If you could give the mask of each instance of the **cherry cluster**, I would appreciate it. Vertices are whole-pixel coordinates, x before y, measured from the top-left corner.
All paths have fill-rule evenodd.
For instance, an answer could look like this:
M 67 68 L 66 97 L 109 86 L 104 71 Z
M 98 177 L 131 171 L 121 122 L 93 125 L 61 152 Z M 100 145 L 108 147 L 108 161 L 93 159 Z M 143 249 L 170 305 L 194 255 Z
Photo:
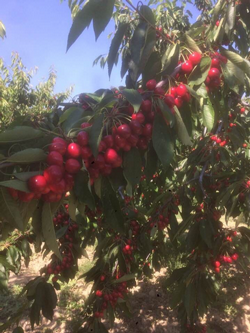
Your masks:
M 64 205 L 66 212 L 62 211 L 58 211 L 53 219 L 55 227 L 57 231 L 63 227 L 67 226 L 67 229 L 65 233 L 59 240 L 61 244 L 59 250 L 61 253 L 63 258 L 61 262 L 54 254 L 52 260 L 48 265 L 46 271 L 48 275 L 55 274 L 51 281 L 56 282 L 58 279 L 58 275 L 63 272 L 71 268 L 74 264 L 74 259 L 72 253 L 73 244 L 75 240 L 74 233 L 78 229 L 78 225 L 71 220 L 68 213 L 68 204 Z
M 121 282 L 111 289 L 106 292 L 104 288 L 104 290 L 96 290 L 95 294 L 97 297 L 102 299 L 102 302 L 99 311 L 94 312 L 94 317 L 98 318 L 102 318 L 104 316 L 104 312 L 107 308 L 109 303 L 112 307 L 115 307 L 117 303 L 118 299 L 123 299 L 125 295 L 126 295 L 128 291 L 127 286 L 127 282 Z M 104 276 L 106 275 L 102 275 L 100 278 L 101 281 L 104 281 L 106 277 Z

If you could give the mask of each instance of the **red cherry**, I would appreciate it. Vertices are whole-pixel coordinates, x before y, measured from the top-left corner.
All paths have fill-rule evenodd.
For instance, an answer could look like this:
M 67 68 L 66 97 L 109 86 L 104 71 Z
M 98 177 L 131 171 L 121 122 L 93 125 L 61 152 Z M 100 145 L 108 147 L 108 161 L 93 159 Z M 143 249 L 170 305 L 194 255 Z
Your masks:
M 171 108 L 175 105 L 175 101 L 173 96 L 169 94 L 166 94 L 164 98 L 164 100 L 165 104 L 166 104 Z
M 18 191 L 18 199 L 23 202 L 28 202 L 32 200 L 34 198 L 35 194 L 36 193 L 27 193 L 22 191 Z
M 137 112 L 139 113 L 135 114 L 134 113 L 135 117 L 132 116 L 132 120 L 136 120 L 141 124 L 143 124 L 145 121 L 145 117 L 142 112 Z
M 73 184 L 74 182 L 74 176 L 73 175 L 66 172 L 65 171 L 64 178 L 65 182 L 68 184 Z
M 112 135 L 108 135 L 104 137 L 103 140 L 105 143 L 107 147 L 108 148 L 112 148 L 114 144 L 114 140 Z
M 132 134 L 128 140 L 128 141 L 132 147 L 135 147 L 136 146 L 139 139 L 139 137 L 133 134 Z
M 116 162 L 118 158 L 118 154 L 117 153 L 114 149 L 110 148 L 108 149 L 107 149 L 104 155 L 104 156 L 106 163 L 111 164 L 115 163 Z
M 219 68 L 220 66 L 220 60 L 216 57 L 212 59 L 211 62 L 211 67 L 215 67 Z
M 188 91 L 185 85 L 184 84 L 180 84 L 176 89 L 176 91 L 177 95 L 181 97 L 185 95 Z
M 131 149 L 131 145 L 128 143 L 126 143 L 122 149 L 125 151 L 130 151 Z
M 146 84 L 146 88 L 149 90 L 154 90 L 156 86 L 157 83 L 156 80 L 152 79 L 153 80 L 149 80 Z
M 54 137 L 52 141 L 53 143 L 56 142 L 60 142 L 67 145 L 67 142 L 63 139 L 60 137 Z
M 89 127 L 92 125 L 87 122 L 85 122 L 81 124 L 81 128 L 83 128 L 81 129 Z
M 98 152 L 104 152 L 107 148 L 107 147 L 106 143 L 102 140 L 102 142 L 101 140 L 98 148 Z
M 97 179 L 99 176 L 99 170 L 94 168 L 92 168 L 90 167 L 88 171 L 90 175 L 91 178 L 93 179 Z
M 221 263 L 219 261 L 215 261 L 214 264 L 215 267 L 220 267 Z
M 75 159 L 68 159 L 66 162 L 65 166 L 65 170 L 69 173 L 71 174 L 75 174 L 80 171 L 81 167 L 81 165 L 79 161 Z
M 219 26 L 220 22 L 218 19 L 215 24 L 217 27 Z
M 68 145 L 67 150 L 68 156 L 74 158 L 78 158 L 81 154 L 81 147 L 76 143 L 72 143 Z
M 131 120 L 130 124 L 130 128 L 132 129 L 133 134 L 140 135 L 142 132 L 142 128 L 140 123 L 136 120 Z
M 194 66 L 200 63 L 202 55 L 200 53 L 196 52 L 192 53 L 189 57 L 189 60 L 192 64 Z
M 48 267 L 47 270 L 47 274 L 50 274 L 48 275 L 53 274 L 53 269 L 50 267 Z
M 90 148 L 91 147 L 86 146 L 84 147 L 82 147 L 81 151 L 81 155 L 84 160 L 90 158 L 88 157 L 92 156 L 92 152 Z
M 217 267 L 214 269 L 216 273 L 220 273 L 220 269 L 221 268 Z
M 209 77 L 213 79 L 221 77 L 220 76 L 220 70 L 219 72 L 218 68 L 213 67 L 209 70 L 208 75 Z
M 153 124 L 145 124 L 143 129 L 142 134 L 147 137 L 151 137 L 152 133 L 153 126 L 151 125 Z
M 59 182 L 55 183 L 51 183 L 49 186 L 50 190 L 56 193 L 62 193 L 66 192 L 66 183 L 64 179 L 63 179 Z
M 64 172 L 63 167 L 59 167 L 58 165 L 51 165 L 51 166 L 44 170 L 44 176 L 48 184 L 49 183 L 55 183 L 60 181 L 63 177 Z
M 139 138 L 137 145 L 138 148 L 144 150 L 146 150 L 148 145 L 148 139 L 147 141 L 146 137 L 143 137 Z
M 64 140 L 64 142 L 58 140 L 53 142 L 52 142 L 49 147 L 49 150 L 50 152 L 55 151 L 61 154 L 62 155 L 64 155 L 66 153 L 67 149 L 67 144 Z
M 129 113 L 130 117 L 134 112 L 134 109 L 132 105 L 130 105 L 125 109 L 125 113 L 126 111 L 128 115 Z
M 105 164 L 105 166 L 102 170 L 101 168 L 101 172 L 102 174 L 107 176 L 107 175 L 111 174 L 112 170 L 112 166 L 109 164 Z M 115 164 L 114 162 L 113 167 Z
M 95 312 L 94 315 L 95 318 L 99 318 L 100 316 L 100 312 Z
M 188 92 L 182 97 L 183 101 L 189 102 L 191 98 L 191 94 L 190 96 L 189 92 Z
M 205 79 L 205 84 L 208 85 L 212 82 L 211 81 L 209 77 L 207 75 L 206 81 Z
M 47 159 L 47 163 L 50 165 L 55 165 L 62 166 L 63 164 L 63 158 L 61 154 L 56 151 L 52 151 L 48 154 Z
M 161 96 L 165 94 L 165 90 L 163 88 L 159 87 L 160 88 L 155 88 L 154 93 L 156 95 L 160 95 Z
M 98 169 L 101 169 L 105 167 L 105 159 L 103 155 L 102 154 L 98 154 L 96 158 L 96 165 Z
M 193 66 L 191 62 L 189 61 L 185 61 L 187 62 L 182 63 L 181 68 L 182 72 L 187 74 L 191 73 L 192 69 L 193 71 Z
M 238 259 L 239 255 L 236 253 L 232 255 L 231 258 L 234 262 L 235 261 Z
M 177 88 L 175 87 L 170 88 L 170 91 L 169 91 L 171 95 L 173 95 L 175 98 L 177 95 Z
M 125 124 L 120 125 L 117 129 L 118 136 L 119 134 L 121 137 L 126 139 L 130 137 L 131 133 L 131 127 L 130 129 L 129 125 Z
M 221 79 L 219 78 L 214 78 L 210 83 L 210 87 L 212 88 L 216 88 L 220 86 L 221 82 Z
M 122 148 L 124 147 L 126 143 L 126 139 L 118 135 L 116 135 L 115 138 L 115 143 L 117 147 Z
M 116 162 L 112 164 L 112 167 L 115 168 L 121 167 L 122 163 L 122 158 L 118 155 Z
M 175 104 L 179 109 L 181 107 L 183 103 L 183 99 L 179 97 L 176 97 L 175 100 Z
M 80 131 L 77 136 L 77 141 L 79 145 L 83 147 L 84 146 L 88 145 L 89 140 L 89 136 L 87 132 L 83 131 Z
M 245 113 L 245 109 L 246 110 L 243 106 L 240 110 L 240 113 L 243 113 L 241 114 Z
M 151 100 L 144 100 L 143 102 L 142 100 L 141 107 L 142 112 L 146 113 L 151 112 L 152 107 L 152 103 Z
M 30 178 L 29 177 L 28 183 L 28 187 L 31 192 L 36 193 L 42 193 L 45 189 L 47 185 L 47 183 L 45 177 L 41 175 L 37 175 Z
M 146 114 L 146 118 L 147 122 L 149 122 L 153 123 L 155 115 L 155 113 L 151 111 L 151 112 Z
M 8 191 L 10 194 L 14 199 L 18 198 L 18 190 L 12 188 L 8 188 Z

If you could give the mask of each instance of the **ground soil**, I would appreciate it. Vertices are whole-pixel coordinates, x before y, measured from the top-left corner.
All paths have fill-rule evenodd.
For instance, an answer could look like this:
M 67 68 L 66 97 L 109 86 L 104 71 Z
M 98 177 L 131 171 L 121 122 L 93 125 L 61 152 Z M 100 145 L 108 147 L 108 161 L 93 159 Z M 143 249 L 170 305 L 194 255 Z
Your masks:
M 156 272 L 151 280 L 137 281 L 137 285 L 131 290 L 131 308 L 134 315 L 130 318 L 117 318 L 111 333 L 123 333 L 127 332 L 132 333 L 179 333 L 180 329 L 177 318 L 177 313 L 169 308 L 169 300 L 171 296 L 162 287 L 162 283 L 166 275 L 166 270 L 162 269 L 160 272 Z M 218 333 L 250 333 L 250 282 L 246 273 L 238 273 L 242 276 L 232 277 L 229 282 L 228 288 L 221 291 L 223 297 L 218 302 L 208 315 L 203 321 L 206 322 L 211 332 Z M 71 333 L 75 332 L 74 325 L 78 318 L 82 304 L 90 291 L 91 285 L 86 285 L 83 279 L 79 280 L 75 280 L 58 292 L 58 297 L 59 301 L 55 313 L 55 320 L 52 322 L 43 319 L 41 325 L 35 328 L 34 333 Z M 24 285 L 31 279 L 39 275 L 39 271 L 44 265 L 44 261 L 40 255 L 34 254 L 28 269 L 23 264 L 21 270 L 18 276 L 11 273 L 9 283 L 11 293 L 0 298 L 0 323 L 4 323 L 7 317 L 11 315 L 11 310 L 14 314 L 20 304 L 17 295 L 17 290 Z M 32 332 L 29 321 L 28 309 L 19 324 L 26 332 Z M 89 249 L 90 262 L 86 257 L 80 261 L 80 269 L 83 271 L 88 269 L 91 264 L 93 249 Z M 4 332 L 9 333 L 13 331 L 13 326 Z

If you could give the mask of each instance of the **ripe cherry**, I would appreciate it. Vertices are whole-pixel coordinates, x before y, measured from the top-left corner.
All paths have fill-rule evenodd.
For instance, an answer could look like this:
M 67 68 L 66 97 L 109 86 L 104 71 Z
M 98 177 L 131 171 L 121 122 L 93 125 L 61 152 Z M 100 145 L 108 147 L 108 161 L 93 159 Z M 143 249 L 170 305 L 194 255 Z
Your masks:
M 96 296 L 101 297 L 102 297 L 102 293 L 103 294 L 101 290 L 97 290 L 96 292 Z
M 103 152 L 107 149 L 107 145 L 106 145 L 105 141 L 101 140 L 98 148 L 98 152 Z
M 215 267 L 220 267 L 221 263 L 219 261 L 215 261 L 214 264 Z
M 183 63 L 182 62 L 181 68 L 182 72 L 187 74 L 191 73 L 192 69 L 193 71 L 193 66 L 191 62 L 192 61 L 187 61 Z
M 132 134 L 128 140 L 128 142 L 132 145 L 130 146 L 135 147 L 136 146 L 139 139 L 140 138 L 136 135 Z
M 176 97 L 177 95 L 177 88 L 176 87 L 172 87 L 172 89 L 171 87 L 169 92 L 172 96 Z
M 132 120 L 136 120 L 141 124 L 143 124 L 145 121 L 145 117 L 142 112 L 138 112 L 137 114 L 133 114 L 132 116 Z
M 140 137 L 138 141 L 137 146 L 139 149 L 146 150 L 148 146 L 148 141 L 146 137 Z
M 12 188 L 8 188 L 8 191 L 10 194 L 14 199 L 18 198 L 18 190 Z
M 142 132 L 142 128 L 140 123 L 136 120 L 131 120 L 130 124 L 130 128 L 132 129 L 133 134 L 140 135 Z
M 22 191 L 18 191 L 18 198 L 20 201 L 27 202 L 31 201 L 34 198 L 35 194 L 36 193 L 27 193 Z
M 105 164 L 105 167 L 99 171 L 101 171 L 101 174 L 106 175 L 106 176 L 110 174 L 111 174 L 112 170 L 112 166 L 114 166 L 116 162 L 111 166 L 110 164 Z
M 194 66 L 198 65 L 200 63 L 202 55 L 200 53 L 196 52 L 192 53 L 189 57 L 189 60 L 192 64 Z
M 90 148 L 91 147 L 86 146 L 84 147 L 82 147 L 81 151 L 81 155 L 84 160 L 90 158 L 88 157 L 92 156 L 92 152 Z
M 219 72 L 218 68 L 213 67 L 209 70 L 208 74 L 209 78 L 213 79 L 221 77 L 220 76 L 220 70 Z
M 143 102 L 142 100 L 141 107 L 142 112 L 146 113 L 151 112 L 152 107 L 152 103 L 151 100 L 144 100 Z
M 49 147 L 49 151 L 52 152 L 50 151 L 55 151 L 61 154 L 62 155 L 64 155 L 66 153 L 67 149 L 67 144 L 64 140 L 60 141 L 58 140 L 56 141 L 52 142 Z
M 129 125 L 125 124 L 120 125 L 117 129 L 117 132 L 120 137 L 121 135 L 121 137 L 126 139 L 130 137 L 131 133 L 131 127 L 130 129 Z
M 121 135 L 116 135 L 115 138 L 115 143 L 117 147 L 122 148 L 124 147 L 126 143 L 126 139 L 120 136 Z
M 112 135 L 108 135 L 104 137 L 103 140 L 105 143 L 107 147 L 108 148 L 112 148 L 114 144 L 114 140 Z
M 154 90 L 156 86 L 157 83 L 156 80 L 152 79 L 153 80 L 149 80 L 146 84 L 146 88 L 149 90 Z
M 41 175 L 37 175 L 30 178 L 29 177 L 28 183 L 28 187 L 31 192 L 36 193 L 42 193 L 45 189 L 47 185 L 47 183 L 45 177 Z
M 243 106 L 240 110 L 240 113 L 243 113 L 241 114 L 245 113 L 245 109 L 246 110 Z
M 77 136 L 77 141 L 79 145 L 83 147 L 84 146 L 88 145 L 89 140 L 89 136 L 87 132 L 83 131 L 80 131 Z
M 67 148 L 67 152 L 69 157 L 76 158 L 78 158 L 81 154 L 81 147 L 76 143 L 70 143 Z
M 118 154 L 117 153 L 114 149 L 110 148 L 108 149 L 107 149 L 104 155 L 104 156 L 106 163 L 111 164 L 115 163 L 116 162 L 118 158 Z
M 181 107 L 183 103 L 183 99 L 179 97 L 176 97 L 174 101 L 175 101 L 175 105 L 179 108 Z
M 188 91 L 185 85 L 184 84 L 180 84 L 176 89 L 176 91 L 177 95 L 181 97 L 185 95 Z
M 66 162 L 65 166 L 65 170 L 69 173 L 71 174 L 75 174 L 80 171 L 81 167 L 81 165 L 79 161 L 75 159 L 68 159 Z
M 160 96 L 165 94 L 165 90 L 163 88 L 159 87 L 160 88 L 155 88 L 154 93 L 156 95 L 160 95 Z
M 98 169 L 101 169 L 105 167 L 105 160 L 104 155 L 100 154 L 98 154 L 96 158 L 96 165 Z
M 63 178 L 60 182 L 55 183 L 51 183 L 49 186 L 50 190 L 56 193 L 62 193 L 66 192 L 66 182 Z
M 238 259 L 239 255 L 236 253 L 232 255 L 231 258 L 234 262 L 235 261 Z
M 153 124 L 145 124 L 143 129 L 142 134 L 147 137 L 151 137 L 152 133 L 153 126 L 151 125 Z
M 220 273 L 220 267 L 215 267 L 215 271 L 216 273 Z
M 63 177 L 64 171 L 63 167 L 61 167 L 57 165 L 51 165 L 51 166 L 44 170 L 44 176 L 48 184 L 49 183 L 55 183 L 60 181 Z
M 220 62 L 219 58 L 215 57 L 211 60 L 211 67 L 214 68 L 214 67 L 219 68 L 220 66 Z
M 169 94 L 166 94 L 164 98 L 164 100 L 165 104 L 166 104 L 171 108 L 175 105 L 175 101 L 173 96 Z
M 55 165 L 62 166 L 63 164 L 63 158 L 61 154 L 59 152 L 55 151 L 52 151 L 48 154 L 47 159 L 47 163 L 50 165 Z
M 183 101 L 188 102 L 190 101 L 191 97 L 192 96 L 188 93 L 190 92 L 188 92 L 182 97 Z
M 121 167 L 122 163 L 122 159 L 118 154 L 118 157 L 115 163 L 112 164 L 112 167 L 115 168 Z M 131 150 L 131 145 L 130 148 Z
M 86 128 L 91 126 L 92 125 L 87 122 L 85 122 L 81 124 L 81 128 Z

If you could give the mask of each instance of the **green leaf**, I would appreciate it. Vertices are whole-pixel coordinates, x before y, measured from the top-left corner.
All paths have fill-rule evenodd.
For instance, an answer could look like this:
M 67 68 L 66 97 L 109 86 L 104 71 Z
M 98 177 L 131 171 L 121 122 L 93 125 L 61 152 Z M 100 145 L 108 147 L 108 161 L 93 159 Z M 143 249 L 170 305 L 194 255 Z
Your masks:
M 210 99 L 207 99 L 207 104 L 204 104 L 202 110 L 202 114 L 204 126 L 206 126 L 208 130 L 208 132 L 210 132 L 214 126 L 215 120 L 215 112 L 211 102 Z
M 35 148 L 29 148 L 16 153 L 15 153 L 9 157 L 8 157 L 6 161 L 8 162 L 22 164 L 27 164 L 37 162 L 42 162 L 46 160 L 47 155 L 45 154 L 43 149 Z
M 169 132 L 169 131 L 168 127 L 160 114 L 156 114 L 155 117 L 153 127 L 153 132 L 152 139 L 154 148 L 157 154 L 159 159 L 165 168 L 169 166 L 172 161 L 174 154 L 174 147 L 173 140 Z
M 71 107 L 69 108 L 65 111 L 63 113 L 60 117 L 59 122 L 59 124 L 61 124 L 68 119 L 71 115 L 71 114 L 77 110 L 78 110 L 78 112 L 82 111 L 82 109 L 78 107 Z
M 150 7 L 145 5 L 141 5 L 140 8 L 140 13 L 143 17 L 144 20 L 144 18 L 153 26 L 155 26 L 155 18 L 154 14 L 150 8 Z
M 16 275 L 19 271 L 21 267 L 21 256 L 19 250 L 19 249 L 14 246 L 10 246 L 7 251 L 6 254 L 6 259 L 8 263 L 16 268 L 14 272 L 15 272 Z
M 150 27 L 149 27 L 147 31 L 147 33 L 144 47 L 141 54 L 141 59 L 139 63 L 138 70 L 139 74 L 141 74 L 143 72 L 146 65 L 153 51 L 155 45 L 156 39 L 156 31 Z
M 104 114 L 101 114 L 96 117 L 89 133 L 89 144 L 94 156 L 96 157 L 98 154 L 98 148 L 101 140 L 104 127 Z
M 134 279 L 135 279 L 135 274 L 128 274 L 126 275 L 125 275 L 118 279 L 114 280 L 113 279 L 113 284 L 117 284 L 118 282 L 118 284 L 124 282 Z
M 213 234 L 211 226 L 208 220 L 203 220 L 199 222 L 199 226 L 200 234 L 202 238 L 209 248 L 211 248 L 213 247 L 212 238 Z
M 5 268 L 1 263 L 0 266 L 0 290 L 4 290 L 7 291 L 8 289 L 8 273 L 7 273 Z
M 4 131 L 5 132 L 0 133 L 0 144 L 4 144 L 9 143 L 7 144 L 13 143 L 26 141 L 31 140 L 33 140 L 41 137 L 45 134 L 41 131 L 40 131 L 28 126 L 18 126 L 14 128 L 13 129 Z
M 119 202 L 113 189 L 108 178 L 104 177 L 102 179 L 102 186 L 101 197 L 103 206 L 103 210 L 105 218 L 105 223 L 109 224 L 113 229 L 119 232 L 123 233 L 125 228 L 124 227 L 124 220 L 122 212 L 120 207 Z
M 130 23 L 120 22 L 117 30 L 112 40 L 111 45 L 109 51 L 107 62 L 108 64 L 108 71 L 109 77 L 110 77 L 114 63 L 115 63 L 118 52 L 118 51 L 123 40 L 123 38 L 128 29 Z
M 126 179 L 133 187 L 139 183 L 140 182 L 141 174 L 142 161 L 140 153 L 138 149 L 137 148 L 133 148 L 129 151 L 124 153 L 123 162 L 123 169 L 124 175 Z
M 190 319 L 190 317 L 194 309 L 194 307 L 196 303 L 196 288 L 195 283 L 190 283 L 187 287 L 185 291 L 184 299 L 184 303 L 187 314 Z
M 178 44 L 174 44 L 170 46 L 169 46 L 166 51 L 162 58 L 162 73 L 166 75 L 171 75 L 178 64 L 179 58 L 180 49 L 180 45 Z
M 25 192 L 29 193 L 30 192 L 28 188 L 27 183 L 19 180 L 7 180 L 9 181 L 4 181 L 0 182 L 0 186 L 5 186 L 3 187 L 11 188 Z
M 16 227 L 20 230 L 23 231 L 23 222 L 20 209 L 19 208 L 18 204 L 11 196 L 6 188 L 1 188 L 0 186 L 0 216 L 8 223 Z
M 34 199 L 27 203 L 24 202 L 20 204 L 21 213 L 23 221 L 24 226 L 24 230 L 26 230 L 27 225 L 29 221 L 32 217 L 38 205 L 39 200 L 36 200 Z
M 51 211 L 50 203 L 45 203 L 43 204 L 42 215 L 42 230 L 45 242 L 49 249 L 54 252 L 57 257 L 62 261 L 62 257 L 58 247 L 58 243 L 57 243 L 55 231 L 53 221 L 53 217 Z
M 74 108 L 70 114 L 70 116 L 65 119 L 62 124 L 62 129 L 67 133 L 72 129 L 78 127 L 80 127 L 80 124 L 83 122 L 82 119 L 84 117 L 84 113 L 87 112 L 81 108 Z
M 183 234 L 185 231 L 190 225 L 193 221 L 193 215 L 190 215 L 187 219 L 183 221 L 178 225 L 178 229 L 176 233 L 173 238 L 173 241 L 179 236 Z
M 236 7 L 234 3 L 230 2 L 228 5 L 227 12 L 226 21 L 229 31 L 230 31 L 234 28 L 235 24 L 236 12 Z
M 175 122 L 175 117 L 168 106 L 159 98 L 158 97 L 157 101 L 163 115 L 163 116 L 165 119 L 169 124 L 171 128 L 174 126 Z
M 100 0 L 95 0 L 97 8 L 94 12 L 93 19 L 93 24 L 96 40 L 97 40 L 100 35 L 104 30 L 109 22 L 111 18 L 113 11 L 115 0 L 104 0 L 106 1 Z
M 95 180 L 94 185 L 94 189 L 97 196 L 101 199 L 101 181 L 102 177 L 100 176 Z
M 185 35 L 184 33 L 184 41 L 188 48 L 195 52 L 197 52 L 201 54 L 202 54 L 202 52 L 194 40 L 186 33 Z
M 149 148 L 147 152 L 146 159 L 146 164 L 144 172 L 147 178 L 147 180 L 151 180 L 153 176 L 157 170 L 158 160 L 157 155 L 153 147 L 152 143 L 150 143 Z
M 85 171 L 79 171 L 75 177 L 74 193 L 77 199 L 81 202 L 87 204 L 90 209 L 93 210 L 95 209 L 95 201 L 90 189 L 89 184 L 89 177 L 87 172 Z
M 108 314 L 109 322 L 112 329 L 113 327 L 113 326 L 115 318 L 114 314 L 114 310 L 110 303 L 108 305 Z
M 14 177 L 20 180 L 25 182 L 26 181 L 30 178 L 36 175 L 41 174 L 42 174 L 42 170 L 41 172 L 37 171 L 31 171 L 29 172 L 25 172 L 17 173 L 13 174 Z
M 24 329 L 23 331 L 22 327 L 18 326 L 20 327 L 17 327 L 14 329 L 12 333 L 24 333 Z
M 131 40 L 130 48 L 131 50 L 131 58 L 129 62 L 129 64 L 130 76 L 133 82 L 136 82 L 139 75 L 139 68 L 143 49 L 145 45 L 147 34 L 148 28 L 148 24 L 145 22 L 140 22 L 135 29 L 133 36 Z
M 211 64 L 211 58 L 209 57 L 203 57 L 201 60 L 201 61 L 195 68 L 190 75 L 188 79 L 190 85 L 192 86 L 196 85 L 199 85 L 205 81 L 209 71 Z
M 192 146 L 192 142 L 191 141 L 186 127 L 182 119 L 181 115 L 179 111 L 176 107 L 174 107 L 175 111 L 175 117 L 177 130 L 177 134 L 179 138 L 180 141 L 185 145 Z
M 160 81 L 161 62 L 161 56 L 159 52 L 153 51 L 155 52 L 152 52 L 148 60 L 142 73 L 143 86 L 145 89 L 146 84 L 148 80 L 155 79 L 158 81 Z
M 227 50 L 221 47 L 220 50 L 222 55 L 223 55 L 234 64 L 238 67 L 245 73 L 249 76 L 250 76 L 250 62 L 243 58 L 238 54 L 234 52 Z
M 122 94 L 133 107 L 135 112 L 138 112 L 142 102 L 142 97 L 140 93 L 136 90 L 132 89 L 123 89 L 121 92 Z
M 61 228 L 56 231 L 56 239 L 59 239 L 63 237 L 67 231 L 68 230 L 68 226 L 67 225 Z
M 96 8 L 97 4 L 94 0 L 90 0 L 85 3 L 83 7 L 76 15 L 73 21 L 68 37 L 67 48 L 67 52 L 69 49 L 77 39 L 82 33 L 90 24 L 94 16 L 95 10 L 97 9 L 98 11 L 98 8 Z

